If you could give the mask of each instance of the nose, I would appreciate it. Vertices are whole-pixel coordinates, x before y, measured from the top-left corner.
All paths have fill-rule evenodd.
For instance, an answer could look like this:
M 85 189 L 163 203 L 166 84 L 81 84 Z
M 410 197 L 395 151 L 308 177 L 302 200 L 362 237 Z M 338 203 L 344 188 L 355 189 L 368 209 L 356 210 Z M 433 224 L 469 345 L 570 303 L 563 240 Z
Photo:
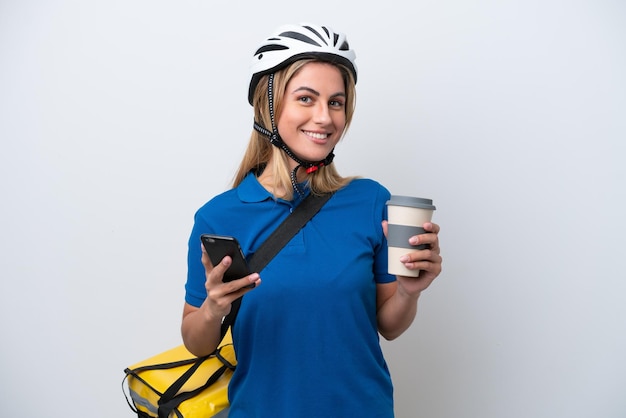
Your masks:
M 314 113 L 313 118 L 314 122 L 321 125 L 330 123 L 331 120 L 330 111 L 328 104 L 321 101 L 316 104 L 314 109 Z

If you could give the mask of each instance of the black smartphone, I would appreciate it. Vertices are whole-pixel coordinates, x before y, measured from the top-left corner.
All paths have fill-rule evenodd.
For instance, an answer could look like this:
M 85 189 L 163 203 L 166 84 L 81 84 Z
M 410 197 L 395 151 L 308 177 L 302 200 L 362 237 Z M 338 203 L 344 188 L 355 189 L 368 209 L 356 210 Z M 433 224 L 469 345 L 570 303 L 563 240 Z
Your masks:
M 227 255 L 231 257 L 232 261 L 231 265 L 224 274 L 223 281 L 226 282 L 245 277 L 251 273 L 241 247 L 236 238 L 229 236 L 225 236 L 210 234 L 201 234 L 201 240 L 203 245 L 211 262 L 214 266 L 220 263 L 223 258 Z M 246 287 L 255 287 L 253 283 Z

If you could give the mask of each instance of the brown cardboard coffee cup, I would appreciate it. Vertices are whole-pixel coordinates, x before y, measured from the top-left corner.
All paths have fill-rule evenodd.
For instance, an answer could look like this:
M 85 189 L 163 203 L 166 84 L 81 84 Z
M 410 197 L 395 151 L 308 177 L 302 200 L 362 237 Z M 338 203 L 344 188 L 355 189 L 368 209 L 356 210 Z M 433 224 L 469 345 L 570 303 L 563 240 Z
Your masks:
M 392 195 L 390 200 L 386 202 L 388 215 L 388 232 L 387 236 L 388 244 L 388 271 L 390 274 L 414 277 L 419 277 L 419 270 L 411 270 L 405 267 L 403 263 L 399 261 L 402 256 L 414 250 L 426 248 L 426 245 L 420 245 L 416 246 L 409 244 L 409 238 L 415 235 L 426 233 L 423 228 L 423 224 L 432 220 L 433 211 L 436 209 L 433 205 L 431 199 L 415 197 Z

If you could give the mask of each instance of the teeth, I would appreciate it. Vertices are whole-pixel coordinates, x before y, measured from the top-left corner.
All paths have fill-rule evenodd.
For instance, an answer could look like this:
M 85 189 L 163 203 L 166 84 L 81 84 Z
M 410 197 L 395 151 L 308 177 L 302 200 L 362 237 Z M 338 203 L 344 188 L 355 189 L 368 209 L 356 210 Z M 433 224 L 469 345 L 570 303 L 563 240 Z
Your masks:
M 317 139 L 326 139 L 329 135 L 327 134 L 323 134 L 311 132 L 305 131 L 304 133 L 307 135 Z

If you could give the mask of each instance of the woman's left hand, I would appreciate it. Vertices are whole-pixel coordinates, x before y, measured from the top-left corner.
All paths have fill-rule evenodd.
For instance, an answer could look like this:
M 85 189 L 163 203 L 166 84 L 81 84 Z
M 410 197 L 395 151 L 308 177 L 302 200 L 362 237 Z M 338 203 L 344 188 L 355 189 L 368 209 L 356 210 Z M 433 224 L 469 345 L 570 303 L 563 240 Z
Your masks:
M 399 284 L 407 294 L 417 295 L 424 290 L 425 290 L 442 271 L 442 258 L 440 254 L 440 248 L 438 236 L 440 229 L 439 225 L 430 222 L 424 224 L 423 227 L 426 233 L 414 236 L 409 239 L 410 245 L 416 245 L 429 244 L 426 249 L 413 251 L 403 256 L 400 261 L 404 263 L 405 267 L 410 270 L 419 270 L 419 277 L 397 276 Z M 387 230 L 387 222 L 383 221 L 383 228 L 386 236 Z

